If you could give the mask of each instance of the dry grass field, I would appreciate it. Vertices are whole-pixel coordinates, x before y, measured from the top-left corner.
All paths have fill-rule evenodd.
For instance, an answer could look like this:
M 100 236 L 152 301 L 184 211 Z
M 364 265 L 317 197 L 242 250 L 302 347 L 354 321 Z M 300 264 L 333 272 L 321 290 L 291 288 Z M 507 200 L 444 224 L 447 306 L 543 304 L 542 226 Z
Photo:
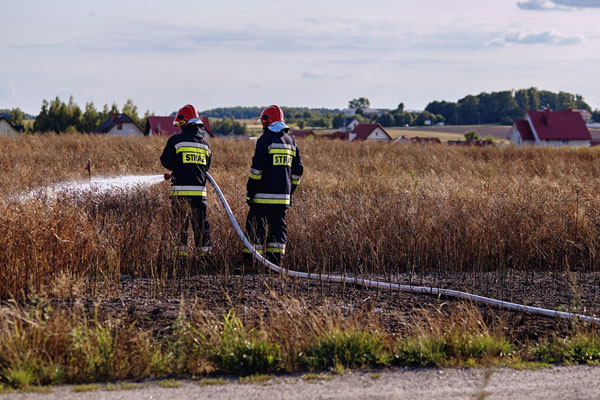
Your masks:
M 242 263 L 241 243 L 226 218 L 213 191 L 209 190 L 209 214 L 214 244 L 214 266 L 178 265 L 172 254 L 175 244 L 167 182 L 140 189 L 62 197 L 41 194 L 25 200 L 18 196 L 33 189 L 65 181 L 87 179 L 86 162 L 91 159 L 93 176 L 163 173 L 158 159 L 166 138 L 120 138 L 86 135 L 36 135 L 0 139 L 0 237 L 4 238 L 0 259 L 0 384 L 7 375 L 4 359 L 22 360 L 21 346 L 52 347 L 53 362 L 73 365 L 80 370 L 67 369 L 57 381 L 81 381 L 115 379 L 164 373 L 204 374 L 216 370 L 237 373 L 220 354 L 183 360 L 170 336 L 179 325 L 180 339 L 197 351 L 197 333 L 214 345 L 222 345 L 224 332 L 262 332 L 252 338 L 261 354 L 272 354 L 262 339 L 278 343 L 285 369 L 291 371 L 313 365 L 292 355 L 315 344 L 309 340 L 327 332 L 381 332 L 389 336 L 379 344 L 391 350 L 394 334 L 428 335 L 454 332 L 462 338 L 510 335 L 521 340 L 571 330 L 570 323 L 470 308 L 468 312 L 456 302 L 327 283 L 310 283 L 262 273 L 230 275 Z M 600 314 L 600 152 L 595 149 L 474 148 L 324 141 L 299 141 L 306 171 L 288 216 L 289 233 L 285 267 L 313 273 L 330 273 L 457 289 L 538 306 Z M 221 187 L 240 223 L 246 218 L 245 189 L 254 142 L 214 138 L 211 173 Z M 138 351 L 148 359 L 130 363 L 146 369 L 136 371 L 111 364 L 85 365 L 85 345 L 95 349 L 108 334 L 117 362 Z M 80 332 L 83 326 L 92 326 L 92 332 L 73 345 L 73 332 Z M 164 358 L 160 368 L 150 362 L 157 353 Z M 232 308 L 242 319 L 221 317 Z M 272 371 L 268 363 L 255 371 Z M 73 356 L 76 364 L 69 364 L 65 354 Z M 327 365 L 316 364 L 309 368 L 328 369 Z M 363 361 L 355 365 L 385 365 Z M 213 325 L 219 332 L 203 331 Z M 65 343 L 55 341 L 64 334 Z

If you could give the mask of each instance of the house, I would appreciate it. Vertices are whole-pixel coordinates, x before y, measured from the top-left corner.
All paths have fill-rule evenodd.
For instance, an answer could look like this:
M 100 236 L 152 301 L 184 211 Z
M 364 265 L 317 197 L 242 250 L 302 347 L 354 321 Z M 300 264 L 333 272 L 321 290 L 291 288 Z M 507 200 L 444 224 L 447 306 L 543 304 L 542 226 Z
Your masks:
M 310 140 L 314 140 L 316 136 L 313 130 L 291 130 L 289 134 L 295 139 L 301 138 L 304 139 Z
M 0 116 L 0 135 L 12 137 L 17 135 L 22 132 L 24 132 L 24 127 L 20 125 L 13 124 L 11 120 L 4 116 Z
M 359 123 L 349 134 L 349 141 L 351 142 L 355 140 L 358 141 L 370 140 L 387 141 L 391 141 L 392 139 L 382 126 L 378 123 L 371 124 L 365 123 Z
M 588 111 L 584 109 L 575 109 L 572 111 L 580 113 L 583 119 L 586 124 L 589 124 L 593 122 L 593 118 L 592 114 Z
M 339 130 L 343 132 L 350 132 L 361 122 L 356 118 L 346 118 L 343 123 L 341 127 L 339 127 Z
M 322 138 L 332 140 L 349 140 L 349 132 L 336 131 L 336 132 L 324 134 L 320 135 L 319 138 Z
M 174 126 L 173 123 L 174 117 L 170 116 L 164 117 L 152 116 L 147 119 L 144 131 L 144 135 L 148 136 L 161 135 L 165 136 L 169 136 L 180 133 L 181 131 L 180 127 Z M 205 129 L 208 133 L 210 137 L 215 137 L 211 129 L 208 117 L 203 116 L 201 119 L 204 125 Z
M 144 134 L 143 130 L 139 126 L 138 124 L 125 114 L 112 113 L 109 119 L 93 131 L 93 133 L 104 133 L 108 134 L 121 136 L 132 135 L 138 135 L 140 136 Z
M 547 109 L 542 111 L 530 111 L 525 115 L 524 119 L 515 121 L 509 133 L 508 138 L 511 142 L 517 145 L 560 146 L 589 146 L 592 138 L 590 133 L 580 113 L 569 109 L 565 111 L 551 111 Z

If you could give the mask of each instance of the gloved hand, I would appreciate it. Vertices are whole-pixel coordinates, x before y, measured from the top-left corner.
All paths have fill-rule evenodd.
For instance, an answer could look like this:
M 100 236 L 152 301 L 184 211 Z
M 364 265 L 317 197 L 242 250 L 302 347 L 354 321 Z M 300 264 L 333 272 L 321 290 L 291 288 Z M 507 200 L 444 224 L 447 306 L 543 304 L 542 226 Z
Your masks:
M 252 203 L 252 199 L 249 195 L 248 197 L 247 195 L 246 200 L 247 205 L 252 206 L 253 202 Z

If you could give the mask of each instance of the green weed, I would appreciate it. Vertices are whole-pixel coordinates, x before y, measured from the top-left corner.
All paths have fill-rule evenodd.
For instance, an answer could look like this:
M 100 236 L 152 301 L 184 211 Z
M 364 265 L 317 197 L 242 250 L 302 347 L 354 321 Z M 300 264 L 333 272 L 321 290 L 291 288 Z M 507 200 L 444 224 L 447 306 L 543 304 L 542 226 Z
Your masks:
M 306 349 L 299 357 L 300 363 L 311 371 L 328 370 L 332 370 L 338 372 L 345 368 L 375 367 L 388 364 L 389 358 L 384 351 L 381 341 L 377 336 L 366 332 L 358 331 L 331 331 L 318 338 L 311 344 Z

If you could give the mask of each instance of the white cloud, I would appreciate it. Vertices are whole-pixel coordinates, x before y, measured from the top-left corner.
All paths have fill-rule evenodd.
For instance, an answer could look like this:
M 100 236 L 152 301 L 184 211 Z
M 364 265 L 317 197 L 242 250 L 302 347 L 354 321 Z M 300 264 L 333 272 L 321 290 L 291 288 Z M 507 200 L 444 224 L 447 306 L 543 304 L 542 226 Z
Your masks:
M 517 6 L 522 9 L 533 10 L 564 10 L 576 8 L 600 8 L 600 0 L 522 0 L 517 2 Z
M 511 44 L 543 44 L 566 45 L 572 45 L 581 43 L 585 41 L 585 39 L 582 35 L 576 34 L 569 34 L 558 32 L 553 30 L 537 31 L 512 30 L 507 33 L 489 41 L 485 44 L 488 46 L 503 46 Z

